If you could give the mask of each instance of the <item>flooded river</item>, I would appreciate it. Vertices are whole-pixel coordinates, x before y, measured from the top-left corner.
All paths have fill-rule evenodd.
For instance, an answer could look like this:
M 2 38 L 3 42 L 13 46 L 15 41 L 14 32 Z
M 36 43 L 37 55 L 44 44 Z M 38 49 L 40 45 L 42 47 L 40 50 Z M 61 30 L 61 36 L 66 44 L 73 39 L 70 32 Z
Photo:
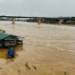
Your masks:
M 43 24 L 39 25 L 36 23 L 19 22 L 17 22 L 13 25 L 12 26 L 11 22 L 4 22 L 6 21 L 2 22 L 1 20 L 0 25 L 0 29 L 2 29 L 6 31 L 6 33 L 13 34 L 24 37 L 24 41 L 23 39 L 24 44 L 22 46 L 20 45 L 15 47 L 16 52 L 16 56 L 15 59 L 7 59 L 7 53 L 8 49 L 0 49 L 0 75 L 75 75 L 75 27 L 73 26 L 67 26 L 61 25 L 63 26 L 48 24 Z

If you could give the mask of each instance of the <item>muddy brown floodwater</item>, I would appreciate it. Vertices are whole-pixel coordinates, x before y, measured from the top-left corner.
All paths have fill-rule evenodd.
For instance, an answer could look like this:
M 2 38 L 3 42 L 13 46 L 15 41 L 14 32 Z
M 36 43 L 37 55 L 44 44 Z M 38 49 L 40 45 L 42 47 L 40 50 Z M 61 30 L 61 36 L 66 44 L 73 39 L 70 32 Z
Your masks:
M 0 58 L 3 59 L 7 59 L 8 50 L 10 50 L 8 48 L 4 49 L 5 48 L 1 48 L 0 51 Z M 23 46 L 21 45 L 19 45 L 15 47 L 15 51 L 16 51 L 15 57 L 19 56 L 18 55 L 17 52 L 19 52 L 23 51 Z
M 23 46 L 19 45 L 20 46 L 15 47 L 16 52 L 16 56 L 15 59 L 7 59 L 7 53 L 8 49 L 0 49 L 0 75 L 75 75 L 75 27 L 73 26 L 66 26 L 62 25 L 62 26 L 57 25 L 45 24 L 41 24 L 39 27 L 37 23 L 25 23 L 27 22 L 23 23 L 17 22 L 15 23 L 17 24 L 13 25 L 9 22 L 8 23 L 6 22 L 0 22 L 0 29 L 1 27 L 4 31 L 5 29 L 7 33 L 13 34 L 24 37 L 24 42 Z

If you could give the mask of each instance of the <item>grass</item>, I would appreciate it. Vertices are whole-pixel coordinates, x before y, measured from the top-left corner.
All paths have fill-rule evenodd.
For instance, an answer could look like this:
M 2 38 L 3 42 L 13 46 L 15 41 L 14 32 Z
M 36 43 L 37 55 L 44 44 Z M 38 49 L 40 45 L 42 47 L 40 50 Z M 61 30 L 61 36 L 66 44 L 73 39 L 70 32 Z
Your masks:
M 25 65 L 30 71 L 30 68 L 27 61 L 25 64 Z

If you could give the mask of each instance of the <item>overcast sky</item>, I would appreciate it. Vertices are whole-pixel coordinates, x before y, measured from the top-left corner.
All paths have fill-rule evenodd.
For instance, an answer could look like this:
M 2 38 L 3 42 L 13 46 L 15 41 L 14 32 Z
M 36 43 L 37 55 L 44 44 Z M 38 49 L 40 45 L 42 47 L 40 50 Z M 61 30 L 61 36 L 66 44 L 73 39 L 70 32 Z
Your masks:
M 46 16 L 51 17 L 68 16 L 75 16 L 75 0 L 0 0 L 0 15 L 17 15 L 21 16 L 19 15 L 24 16 L 45 16 L 48 17 Z

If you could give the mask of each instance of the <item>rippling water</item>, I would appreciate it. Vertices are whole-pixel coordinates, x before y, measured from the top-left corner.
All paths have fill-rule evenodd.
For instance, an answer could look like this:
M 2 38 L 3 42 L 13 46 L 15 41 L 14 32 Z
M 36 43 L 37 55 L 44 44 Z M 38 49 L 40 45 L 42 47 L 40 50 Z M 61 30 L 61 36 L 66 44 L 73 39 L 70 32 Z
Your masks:
M 9 61 L 6 65 L 7 60 L 6 57 L 7 57 L 7 53 L 8 49 L 0 49 L 0 68 L 3 68 L 0 71 L 0 75 L 64 75 L 65 71 L 67 74 L 68 75 L 75 75 L 75 34 L 74 36 L 75 32 L 75 27 L 65 26 L 61 25 L 63 26 L 48 24 L 42 24 L 38 26 L 38 24 L 36 23 L 19 22 L 17 22 L 13 25 L 11 21 L 10 22 L 6 21 L 7 22 L 3 21 L 0 21 L 0 28 L 3 28 L 1 29 L 6 30 L 6 33 L 13 34 L 24 37 L 24 42 L 23 46 L 20 45 L 15 47 L 16 53 L 16 57 L 13 62 Z M 30 66 L 30 71 L 25 65 L 27 61 L 28 63 L 29 68 Z M 33 66 L 34 66 L 38 69 L 36 71 Z M 20 69 L 20 73 L 19 71 Z

